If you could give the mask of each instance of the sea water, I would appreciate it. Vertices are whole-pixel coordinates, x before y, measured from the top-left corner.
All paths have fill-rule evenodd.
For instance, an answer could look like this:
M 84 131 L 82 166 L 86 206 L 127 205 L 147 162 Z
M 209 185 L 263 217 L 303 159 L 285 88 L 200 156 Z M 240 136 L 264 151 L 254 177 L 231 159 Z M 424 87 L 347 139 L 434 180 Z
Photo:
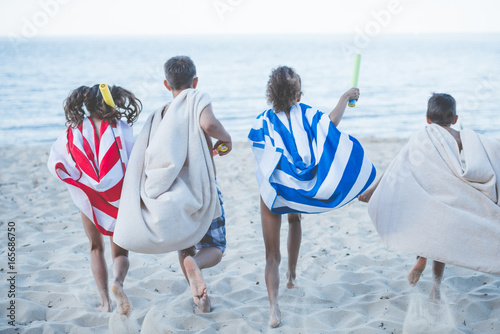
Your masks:
M 357 36 L 344 35 L 248 36 L 86 37 L 37 38 L 25 41 L 0 39 L 0 145 L 28 145 L 53 142 L 65 129 L 63 102 L 72 90 L 82 85 L 89 86 L 104 82 L 110 85 L 118 85 L 130 90 L 143 102 L 144 108 L 134 129 L 136 136 L 148 115 L 173 98 L 164 86 L 163 63 L 174 55 L 189 55 L 195 62 L 199 79 L 198 88 L 211 96 L 215 113 L 236 141 L 245 140 L 254 118 L 269 107 L 266 101 L 266 84 L 272 69 L 280 65 L 292 66 L 301 76 L 303 92 L 302 102 L 326 112 L 333 110 L 342 93 L 349 89 L 354 53 L 359 51 L 362 55 L 359 83 L 361 95 L 355 108 L 347 108 L 339 129 L 357 137 L 408 137 L 424 124 L 427 101 L 432 92 L 446 92 L 456 97 L 460 123 L 455 128 L 469 128 L 500 139 L 500 34 L 427 35 L 387 35 L 368 38 L 361 43 Z

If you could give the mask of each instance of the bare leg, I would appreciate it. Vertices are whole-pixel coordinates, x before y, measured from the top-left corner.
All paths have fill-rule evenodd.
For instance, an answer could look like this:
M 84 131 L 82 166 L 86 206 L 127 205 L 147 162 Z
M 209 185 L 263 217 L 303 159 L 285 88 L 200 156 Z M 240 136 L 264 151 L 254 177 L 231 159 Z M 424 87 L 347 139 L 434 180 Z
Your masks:
M 190 248 L 179 252 L 179 260 L 183 271 L 190 286 L 194 301 L 197 306 L 196 313 L 207 313 L 211 311 L 211 303 L 207 293 L 206 285 L 201 270 L 207 268 L 213 267 L 221 261 L 223 253 L 218 247 L 211 247 L 203 248 L 194 255 L 195 251 L 193 246 Z
M 207 300 L 207 288 L 201 271 L 197 265 L 193 257 L 188 256 L 184 259 L 183 263 L 191 290 L 195 304 L 198 305 L 198 309 L 200 308 L 200 304 L 205 304 Z M 210 310 L 206 311 L 207 312 L 211 311 Z
M 261 199 L 261 205 L 260 203 L 261 213 L 262 227 L 266 253 L 266 259 L 265 276 L 270 304 L 270 316 L 269 325 L 272 327 L 279 327 L 281 320 L 281 314 L 278 303 L 279 283 L 279 265 L 281 260 L 280 247 L 280 238 L 281 216 L 273 213 L 270 211 Z
M 186 270 L 184 266 L 184 261 L 186 257 L 191 256 L 195 256 L 196 252 L 195 248 L 194 246 L 180 251 L 178 251 L 178 255 L 179 263 L 187 281 L 188 281 L 189 284 L 189 279 L 187 275 Z
M 379 179 L 366 190 L 363 193 L 358 196 L 358 200 L 362 202 L 368 203 L 375 190 L 378 186 L 381 180 L 383 175 L 379 178 Z
M 104 256 L 104 242 L 101 234 L 94 225 L 90 219 L 81 212 L 81 217 L 85 232 L 90 242 L 90 263 L 94 278 L 98 288 L 99 293 L 101 297 L 101 304 L 99 308 L 100 312 L 111 312 L 109 293 L 107 284 L 108 276 L 106 262 Z
M 123 288 L 123 284 L 127 273 L 129 268 L 128 251 L 115 244 L 111 236 L 111 248 L 113 260 L 113 274 L 114 280 L 111 286 L 111 289 L 115 296 L 117 302 L 117 306 L 119 314 L 126 315 L 128 316 L 132 310 L 132 306 L 128 298 L 124 292 Z
M 216 265 L 221 261 L 223 254 L 219 248 L 215 247 L 206 247 L 199 250 L 193 258 L 195 259 L 196 263 L 201 270 L 203 269 L 212 267 Z
M 296 267 L 298 259 L 300 249 L 302 233 L 301 226 L 301 215 L 297 213 L 288 214 L 289 230 L 287 246 L 288 248 L 288 265 L 287 280 L 288 278 L 287 287 L 288 289 L 298 288 L 296 281 Z
M 418 281 L 419 281 L 420 277 L 426 266 L 427 259 L 423 257 L 417 256 L 417 262 L 408 275 L 407 278 L 411 286 L 415 286 Z
M 436 304 L 440 299 L 440 288 L 442 280 L 445 267 L 445 263 L 444 263 L 437 261 L 433 261 L 433 281 L 434 279 L 432 290 L 430 294 L 430 299 L 434 301 Z

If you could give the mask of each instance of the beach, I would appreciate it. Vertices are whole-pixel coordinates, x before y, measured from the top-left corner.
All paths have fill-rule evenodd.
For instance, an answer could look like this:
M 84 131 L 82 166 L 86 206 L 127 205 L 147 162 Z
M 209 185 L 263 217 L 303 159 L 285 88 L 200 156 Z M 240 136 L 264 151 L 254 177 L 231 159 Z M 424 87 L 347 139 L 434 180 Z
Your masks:
M 52 176 L 46 167 L 50 146 L 0 146 L 0 226 L 2 243 L 0 269 L 3 287 L 0 302 L 0 333 L 225 333 L 500 333 L 500 277 L 450 265 L 446 266 L 442 288 L 442 303 L 434 304 L 428 298 L 432 283 L 431 264 L 428 265 L 416 287 L 409 286 L 406 277 L 415 262 L 415 255 L 390 251 L 385 248 L 368 216 L 367 205 L 356 200 L 337 210 L 324 214 L 304 216 L 302 224 L 303 236 L 297 270 L 298 289 L 287 289 L 285 277 L 287 260 L 286 243 L 288 224 L 282 221 L 280 305 L 283 317 L 281 326 L 275 330 L 268 327 L 269 304 L 264 277 L 265 257 L 260 221 L 259 194 L 255 178 L 253 156 L 247 142 L 237 142 L 228 156 L 216 158 L 218 184 L 223 194 L 227 233 L 227 248 L 221 263 L 203 271 L 213 308 L 211 314 L 193 314 L 194 305 L 188 285 L 180 269 L 176 253 L 154 255 L 129 253 L 130 267 L 124 287 L 134 309 L 129 318 L 122 319 L 117 313 L 113 298 L 113 313 L 100 313 L 97 309 L 100 300 L 89 262 L 89 246 L 80 219 L 80 215 L 63 183 Z M 405 143 L 406 139 L 382 139 L 364 138 L 361 142 L 380 175 Z M 14 261 L 8 259 L 7 242 L 14 235 Z M 111 277 L 110 241 L 106 240 L 106 259 Z M 15 327 L 9 324 L 10 305 L 14 305 Z M 12 235 L 8 234 L 8 227 L 16 228 Z

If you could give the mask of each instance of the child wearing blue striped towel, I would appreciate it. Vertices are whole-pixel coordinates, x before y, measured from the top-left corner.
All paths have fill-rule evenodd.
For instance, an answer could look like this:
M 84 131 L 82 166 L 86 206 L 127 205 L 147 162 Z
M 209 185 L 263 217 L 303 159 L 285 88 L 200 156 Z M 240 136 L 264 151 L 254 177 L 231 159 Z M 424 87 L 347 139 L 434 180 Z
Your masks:
M 373 165 L 366 156 L 362 147 L 356 139 L 338 130 L 337 126 L 342 118 L 349 100 L 360 98 L 358 88 L 350 89 L 343 94 L 330 114 L 326 114 L 300 102 L 301 96 L 301 78 L 292 68 L 281 66 L 272 71 L 267 87 L 267 100 L 274 107 L 261 113 L 254 122 L 248 137 L 255 159 L 256 173 L 261 199 L 261 215 L 263 234 L 266 251 L 266 265 L 265 274 L 270 304 L 270 327 L 280 326 L 281 318 L 278 302 L 280 250 L 280 239 L 281 215 L 288 214 L 289 229 L 288 240 L 288 256 L 287 288 L 295 288 L 296 268 L 301 240 L 301 214 L 325 212 L 343 206 L 358 196 L 373 182 L 376 173 Z

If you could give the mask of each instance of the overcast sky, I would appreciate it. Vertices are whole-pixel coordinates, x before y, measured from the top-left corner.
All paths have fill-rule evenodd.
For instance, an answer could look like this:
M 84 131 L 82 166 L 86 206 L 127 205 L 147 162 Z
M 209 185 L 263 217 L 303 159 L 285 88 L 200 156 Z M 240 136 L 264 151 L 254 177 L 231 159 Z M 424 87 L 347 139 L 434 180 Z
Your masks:
M 176 0 L 24 0 L 20 1 L 0 0 L 0 36 L 32 37 L 54 35 L 119 35 L 238 34 L 318 34 L 371 32 L 398 33 L 500 32 L 500 0 L 342 0 Z

